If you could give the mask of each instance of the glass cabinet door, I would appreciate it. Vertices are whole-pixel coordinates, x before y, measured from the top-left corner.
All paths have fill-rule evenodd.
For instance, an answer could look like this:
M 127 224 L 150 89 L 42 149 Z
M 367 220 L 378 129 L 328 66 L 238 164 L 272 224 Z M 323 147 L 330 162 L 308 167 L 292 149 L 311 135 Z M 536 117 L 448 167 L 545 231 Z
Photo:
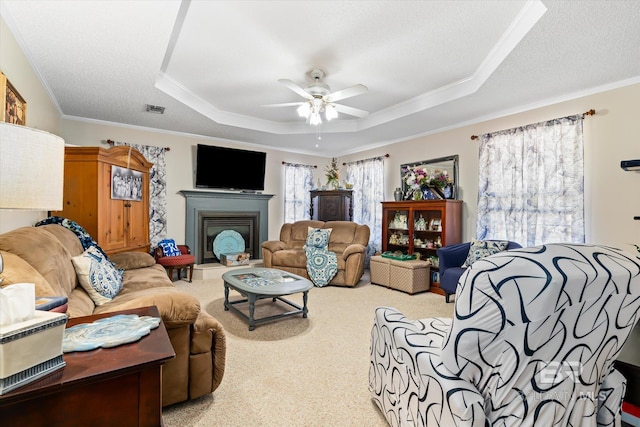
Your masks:
M 422 259 L 428 259 L 436 256 L 436 250 L 443 245 L 443 237 L 442 233 L 443 227 L 443 217 L 442 210 L 438 209 L 420 209 L 413 212 L 414 230 L 413 239 L 413 246 L 414 252 L 420 253 Z
M 386 211 L 385 219 L 388 231 L 386 245 L 387 251 L 395 251 L 399 250 L 405 254 L 409 253 L 410 239 L 410 214 L 409 210 L 399 209 L 398 210 L 390 209 Z

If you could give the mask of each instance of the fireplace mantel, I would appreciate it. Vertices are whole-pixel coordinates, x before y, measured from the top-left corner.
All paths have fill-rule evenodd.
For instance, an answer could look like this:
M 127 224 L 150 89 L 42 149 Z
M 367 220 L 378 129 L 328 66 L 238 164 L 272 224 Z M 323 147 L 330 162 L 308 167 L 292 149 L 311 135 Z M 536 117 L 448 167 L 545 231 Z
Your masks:
M 268 202 L 274 195 L 270 194 L 254 193 L 239 193 L 235 192 L 183 190 L 179 192 L 186 198 L 185 244 L 190 247 L 193 254 L 200 254 L 200 242 L 198 238 L 199 214 L 204 211 L 209 212 L 259 212 L 259 237 L 260 243 L 268 239 Z
M 190 198 L 201 199 L 238 199 L 246 201 L 249 200 L 265 200 L 267 201 L 273 197 L 273 194 L 269 194 L 245 192 L 234 192 L 212 191 L 183 190 L 182 190 L 180 192 L 188 201 Z

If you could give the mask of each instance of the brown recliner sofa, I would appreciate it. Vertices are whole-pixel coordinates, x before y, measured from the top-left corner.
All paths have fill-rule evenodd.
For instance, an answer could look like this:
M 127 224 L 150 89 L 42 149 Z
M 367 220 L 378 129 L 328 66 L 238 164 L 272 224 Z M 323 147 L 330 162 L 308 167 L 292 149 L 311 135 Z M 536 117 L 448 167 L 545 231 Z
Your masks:
M 266 241 L 262 243 L 262 254 L 265 267 L 283 270 L 308 278 L 306 265 L 307 261 L 304 248 L 309 227 L 316 228 L 332 229 L 328 245 L 328 250 L 335 252 L 337 256 L 338 271 L 329 284 L 333 285 L 353 287 L 358 283 L 364 272 L 366 249 L 369 241 L 370 231 L 369 226 L 347 221 L 322 221 L 305 220 L 292 223 L 284 223 L 280 231 L 280 240 Z
M 79 283 L 71 258 L 83 253 L 83 248 L 75 233 L 60 225 L 52 224 L 38 227 L 22 227 L 0 235 L 0 252 L 4 261 L 4 270 L 0 275 L 3 286 L 24 282 L 35 283 L 37 296 L 66 296 L 68 300 L 68 316 L 75 317 L 155 305 L 158 309 L 176 354 L 175 358 L 168 361 L 162 366 L 162 402 L 164 406 L 199 397 L 213 392 L 219 385 L 224 375 L 226 351 L 226 336 L 222 325 L 213 317 L 201 309 L 198 299 L 177 289 L 168 277 L 163 267 L 156 263 L 149 253 L 129 252 L 114 255 L 109 258 L 119 267 L 124 269 L 122 290 L 108 303 L 97 306 Z

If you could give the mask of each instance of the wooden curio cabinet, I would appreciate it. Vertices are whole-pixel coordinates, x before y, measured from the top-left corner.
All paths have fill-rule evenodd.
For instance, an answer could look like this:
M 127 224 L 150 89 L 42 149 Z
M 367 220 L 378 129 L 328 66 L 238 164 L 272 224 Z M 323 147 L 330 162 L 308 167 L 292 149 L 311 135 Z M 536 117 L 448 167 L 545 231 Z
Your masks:
M 353 217 L 353 213 L 352 200 L 353 194 L 352 190 L 332 190 L 328 191 L 316 190 L 310 191 L 311 202 L 310 207 L 310 217 L 312 220 L 327 221 L 352 221 Z
M 141 153 L 126 146 L 119 146 L 108 149 L 97 147 L 65 147 L 64 185 L 63 211 L 54 211 L 50 214 L 70 219 L 82 226 L 108 255 L 126 251 L 139 251 L 150 252 L 149 227 L 149 173 L 152 163 L 148 162 Z M 141 181 L 139 188 L 141 200 L 111 199 L 112 173 L 112 166 L 130 169 Z
M 404 254 L 420 253 L 422 260 L 437 256 L 436 252 L 439 247 L 454 244 L 461 243 L 462 235 L 462 200 L 424 200 L 422 201 L 396 201 L 382 202 L 382 251 L 400 251 Z M 441 293 L 438 280 L 431 280 L 431 291 Z M 437 277 L 437 267 L 431 266 L 432 276 Z

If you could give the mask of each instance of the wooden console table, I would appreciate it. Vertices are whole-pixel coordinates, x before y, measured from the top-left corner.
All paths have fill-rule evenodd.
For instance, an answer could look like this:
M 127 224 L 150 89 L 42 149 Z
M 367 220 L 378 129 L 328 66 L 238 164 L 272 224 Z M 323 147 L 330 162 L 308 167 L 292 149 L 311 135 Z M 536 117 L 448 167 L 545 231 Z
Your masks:
M 161 322 L 158 328 L 151 330 L 150 334 L 136 342 L 106 349 L 100 348 L 92 351 L 66 353 L 62 356 L 67 365 L 60 370 L 8 393 L 0 397 L 0 415 L 3 425 L 12 426 L 123 426 L 157 427 L 162 425 L 162 394 L 161 367 L 164 362 L 176 356 L 163 323 Z M 132 314 L 160 317 L 156 306 L 142 308 L 69 319 L 67 327 L 82 323 L 90 323 L 97 319 L 118 314 Z

